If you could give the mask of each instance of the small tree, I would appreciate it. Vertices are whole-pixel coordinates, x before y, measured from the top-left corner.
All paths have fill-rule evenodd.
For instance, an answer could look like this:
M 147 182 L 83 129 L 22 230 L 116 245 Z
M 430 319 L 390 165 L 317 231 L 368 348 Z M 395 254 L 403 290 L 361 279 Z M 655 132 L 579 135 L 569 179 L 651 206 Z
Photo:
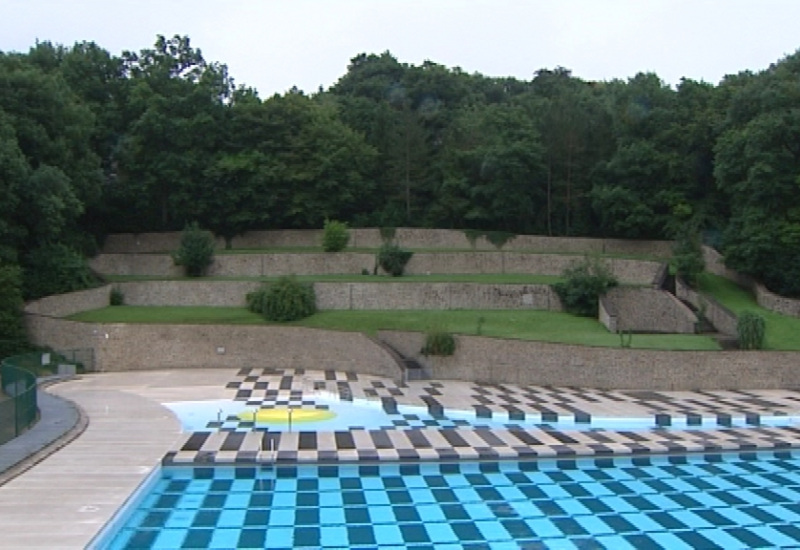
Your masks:
M 406 265 L 412 256 L 413 252 L 405 250 L 394 244 L 385 243 L 380 249 L 378 253 L 378 264 L 388 273 L 392 276 L 397 277 L 402 276 Z
M 757 313 L 750 311 L 745 311 L 739 315 L 737 323 L 737 332 L 739 340 L 739 348 L 746 350 L 758 350 L 763 349 L 764 345 L 766 327 L 764 318 Z
M 208 231 L 200 229 L 197 223 L 195 222 L 186 226 L 182 233 L 179 249 L 172 255 L 175 265 L 183 266 L 187 276 L 194 277 L 199 277 L 205 274 L 208 267 L 213 263 L 214 253 L 214 239 L 212 234 Z
M 556 283 L 553 287 L 568 312 L 576 315 L 590 317 L 598 317 L 598 301 L 599 297 L 618 284 L 617 280 L 606 266 L 598 260 L 591 260 L 586 257 L 583 261 L 574 265 L 563 272 L 564 282 Z
M 349 242 L 350 236 L 349 230 L 346 223 L 333 220 L 326 220 L 324 224 L 324 229 L 322 246 L 325 252 L 338 252 L 344 250 Z
M 690 232 L 682 232 L 676 241 L 673 250 L 673 256 L 670 263 L 671 272 L 682 279 L 693 288 L 697 288 L 700 274 L 704 271 L 705 265 L 700 237 L 696 232 Z

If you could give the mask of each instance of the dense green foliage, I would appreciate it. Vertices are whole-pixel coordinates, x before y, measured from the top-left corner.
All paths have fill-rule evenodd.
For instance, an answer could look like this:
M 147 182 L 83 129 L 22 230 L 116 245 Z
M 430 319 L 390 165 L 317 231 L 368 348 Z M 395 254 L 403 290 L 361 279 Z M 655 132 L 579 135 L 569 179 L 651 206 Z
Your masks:
M 765 319 L 757 313 L 750 311 L 744 311 L 738 316 L 737 325 L 737 331 L 740 349 L 749 350 L 759 350 L 764 348 L 766 328 Z
M 350 236 L 347 224 L 334 220 L 326 220 L 324 226 L 322 247 L 325 252 L 338 252 L 344 250 L 349 242 Z
M 23 306 L 21 273 L 19 267 L 0 264 L 0 360 L 5 357 L 22 351 L 26 346 L 26 337 L 23 322 Z
M 598 260 L 586 258 L 565 270 L 563 274 L 565 281 L 554 284 L 553 287 L 561 300 L 566 311 L 576 315 L 596 318 L 598 314 L 598 298 L 618 284 L 608 267 Z
M 683 233 L 676 239 L 670 264 L 671 269 L 674 275 L 682 279 L 693 288 L 697 288 L 700 274 L 705 270 L 705 264 L 701 244 L 700 236 L 695 233 Z
M 413 255 L 413 252 L 401 248 L 399 245 L 391 243 L 384 243 L 378 252 L 377 257 L 378 265 L 387 273 L 394 277 L 398 277 L 403 275 L 406 265 Z
M 454 354 L 456 345 L 455 340 L 452 334 L 442 329 L 434 329 L 426 332 L 425 342 L 420 352 L 426 356 L 430 355 L 441 356 L 450 356 Z
M 173 253 L 173 259 L 176 265 L 183 266 L 187 276 L 192 277 L 199 277 L 205 274 L 208 267 L 213 263 L 214 253 L 214 240 L 213 236 L 210 232 L 200 229 L 196 222 L 188 225 L 182 232 L 180 242 L 179 249 Z
M 650 72 L 605 82 L 584 81 L 563 68 L 537 70 L 529 81 L 470 74 L 429 61 L 417 66 L 401 63 L 389 53 L 356 55 L 335 86 L 308 95 L 297 89 L 262 100 L 254 89 L 234 86 L 225 64 L 207 61 L 187 37 L 158 38 L 152 47 L 115 56 L 92 42 L 67 47 L 40 41 L 26 53 L 0 53 L 0 260 L 29 267 L 37 250 L 58 245 L 89 256 L 106 233 L 179 230 L 194 220 L 230 244 L 233 237 L 253 229 L 316 228 L 331 218 L 355 227 L 439 227 L 469 229 L 493 236 L 524 234 L 634 238 L 675 238 L 675 229 L 690 216 L 699 234 L 722 234 L 722 250 L 730 266 L 762 281 L 773 291 L 800 297 L 800 76 L 800 51 L 759 72 L 727 76 L 717 85 L 685 79 L 673 89 Z
M 296 278 L 290 276 L 281 278 L 276 282 L 268 285 L 266 289 L 260 294 L 248 295 L 248 308 L 255 312 L 260 302 L 261 312 L 268 321 L 282 322 L 295 321 L 313 315 L 316 311 L 316 299 L 313 285 L 299 282 Z
M 61 244 L 47 244 L 33 250 L 26 256 L 23 272 L 23 296 L 29 300 L 48 295 L 64 293 L 84 289 L 93 285 L 97 281 L 88 266 L 85 257 L 67 245 Z

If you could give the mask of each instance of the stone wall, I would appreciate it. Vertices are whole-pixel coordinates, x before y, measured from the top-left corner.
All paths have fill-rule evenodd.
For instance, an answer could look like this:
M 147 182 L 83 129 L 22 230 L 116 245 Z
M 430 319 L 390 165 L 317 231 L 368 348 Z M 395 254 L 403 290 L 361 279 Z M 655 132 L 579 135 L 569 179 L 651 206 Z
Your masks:
M 650 288 L 617 287 L 610 290 L 601 301 L 602 307 L 599 319 L 611 332 L 622 331 L 660 333 L 691 334 L 696 332 L 697 317 L 689 308 L 669 292 Z
M 218 254 L 208 272 L 208 276 L 273 277 L 287 275 L 360 274 L 365 270 L 372 274 L 375 264 L 375 255 L 367 253 L 352 253 L 345 252 L 336 254 L 314 253 L 260 254 Z M 482 251 L 484 252 L 415 253 L 407 264 L 405 272 L 410 275 L 441 274 L 493 274 L 498 273 L 560 276 L 565 269 L 580 261 L 581 257 L 566 255 Z M 99 273 L 110 275 L 146 275 L 160 277 L 175 277 L 183 275 L 182 268 L 175 266 L 170 256 L 163 254 L 102 254 L 90 260 L 90 267 Z M 612 258 L 605 261 L 620 283 L 650 285 L 657 276 L 660 264 L 654 261 Z
M 560 299 L 548 285 L 489 285 L 470 283 L 315 283 L 315 290 L 319 309 L 349 310 L 434 309 L 536 309 L 562 311 Z
M 25 304 L 25 314 L 56 317 L 64 317 L 88 310 L 102 308 L 109 305 L 111 287 L 107 285 L 102 287 L 69 293 L 45 297 Z
M 314 283 L 317 307 L 322 310 L 454 309 L 536 309 L 562 311 L 560 300 L 549 285 L 520 285 L 512 284 L 488 285 L 473 283 L 341 283 Z M 125 282 L 114 284 L 123 292 L 125 305 L 148 306 L 207 306 L 240 307 L 245 305 L 246 294 L 262 287 L 260 282 L 219 281 L 211 282 L 202 280 L 193 281 L 157 281 Z M 108 297 L 97 307 L 108 306 Z
M 356 372 L 400 379 L 401 373 L 400 367 L 384 349 L 363 334 L 290 327 L 197 325 L 93 324 L 76 322 L 48 317 L 28 315 L 26 319 L 31 342 L 60 349 L 94 348 L 95 369 L 99 371 L 116 371 L 173 368 L 232 368 L 259 367 L 325 369 Z
M 503 245 L 502 251 L 533 251 L 542 253 L 638 255 L 654 256 L 662 258 L 671 257 L 673 245 L 668 241 L 639 241 L 566 237 L 552 237 L 533 235 L 517 235 Z M 394 241 L 406 248 L 431 248 L 468 249 L 496 251 L 496 247 L 483 236 L 471 243 L 463 230 L 407 228 L 396 228 Z M 319 229 L 309 230 L 288 230 L 252 231 L 232 239 L 232 248 L 313 247 L 321 246 L 323 231 Z M 109 235 L 103 245 L 103 253 L 146 253 L 175 251 L 179 245 L 181 232 L 166 232 L 164 233 L 118 234 Z M 379 228 L 355 228 L 350 230 L 349 248 L 379 248 L 383 243 Z M 215 243 L 218 248 L 224 248 L 224 240 L 218 238 Z
M 719 332 L 731 336 L 737 335 L 737 324 L 738 320 L 735 314 L 712 297 L 708 295 L 700 293 L 692 289 L 684 282 L 680 278 L 676 278 L 676 296 L 680 299 L 692 304 L 698 311 L 702 313 L 715 328 Z
M 761 284 L 756 283 L 752 287 L 759 305 L 769 310 L 789 316 L 800 317 L 800 300 L 796 299 L 787 298 L 773 293 Z
M 471 336 L 456 336 L 456 353 L 450 357 L 425 357 L 420 354 L 425 334 L 394 331 L 381 331 L 378 336 L 404 355 L 418 360 L 434 379 L 453 379 L 492 384 L 510 383 L 524 385 L 555 386 L 572 386 L 603 389 L 658 390 L 695 390 L 800 388 L 800 363 L 797 352 L 687 351 L 680 352 L 577 346 L 515 340 L 503 340 Z
M 123 292 L 125 305 L 140 306 L 204 306 L 227 307 L 242 307 L 246 305 L 246 294 L 261 287 L 261 283 L 254 281 L 218 281 L 214 282 L 198 279 L 199 280 L 125 282 L 114 284 Z
M 733 270 L 726 267 L 724 263 L 724 257 L 716 250 L 708 246 L 702 245 L 703 258 L 705 263 L 705 270 L 711 273 L 733 281 L 741 286 L 749 288 L 752 284 L 752 279 Z
M 221 367 L 225 368 L 260 367 L 331 369 L 364 373 L 398 379 L 401 375 L 400 368 L 386 350 L 363 334 L 290 327 L 191 325 L 139 325 L 82 323 L 56 318 L 56 314 L 67 314 L 106 305 L 110 286 L 43 299 L 26 306 L 26 322 L 31 340 L 35 344 L 61 349 L 93 348 L 96 369 L 106 371 L 169 368 Z M 606 389 L 640 389 L 663 390 L 715 389 L 800 388 L 800 354 L 789 352 L 678 352 L 575 346 L 457 335 L 456 355 L 446 358 L 420 356 L 424 334 L 384 330 L 379 336 L 405 356 L 416 358 L 433 377 L 480 382 L 592 387 Z

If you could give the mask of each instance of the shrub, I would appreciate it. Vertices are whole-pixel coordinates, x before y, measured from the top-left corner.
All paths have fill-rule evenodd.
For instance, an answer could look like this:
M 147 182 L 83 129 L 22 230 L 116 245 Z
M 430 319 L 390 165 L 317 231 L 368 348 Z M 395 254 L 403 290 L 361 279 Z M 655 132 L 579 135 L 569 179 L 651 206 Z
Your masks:
M 700 274 L 704 271 L 705 267 L 700 237 L 696 234 L 690 234 L 686 233 L 681 235 L 676 242 L 673 251 L 673 256 L 670 263 L 671 272 L 682 279 L 693 288 L 697 288 Z
M 89 268 L 84 257 L 78 252 L 64 244 L 47 244 L 32 251 L 26 258 L 23 276 L 23 294 L 25 299 L 29 300 L 39 298 L 47 295 L 58 294 L 85 289 L 94 285 L 96 281 Z
M 392 276 L 397 277 L 402 275 L 406 265 L 414 253 L 403 249 L 395 244 L 384 243 L 378 253 L 378 263 L 380 267 Z
M 746 350 L 758 350 L 763 349 L 765 338 L 765 319 L 757 313 L 750 311 L 745 311 L 739 315 L 737 323 L 737 330 L 739 341 L 739 348 Z
M 517 236 L 513 233 L 502 231 L 487 231 L 485 234 L 487 240 L 498 250 L 502 249 L 505 244 Z
M 396 227 L 390 226 L 385 227 L 380 227 L 379 232 L 382 240 L 385 244 L 389 244 L 394 240 L 396 232 Z
M 442 356 L 451 356 L 455 351 L 455 340 L 452 334 L 446 331 L 439 329 L 433 329 L 426 334 L 426 340 L 421 352 L 425 356 L 433 355 Z
M 263 314 L 264 310 L 264 305 L 268 288 L 268 286 L 263 286 L 257 290 L 246 294 L 246 306 L 249 311 L 256 313 Z
M 262 299 L 262 312 L 267 320 L 279 322 L 295 321 L 310 316 L 316 312 L 316 300 L 313 285 L 299 282 L 294 276 L 282 277 L 275 283 L 268 286 Z M 258 299 L 254 298 L 254 306 Z
M 175 265 L 184 267 L 186 275 L 192 277 L 198 277 L 204 275 L 208 267 L 212 264 L 214 255 L 214 239 L 212 234 L 208 231 L 200 229 L 196 222 L 186 226 L 181 235 L 180 248 L 172 255 Z
M 109 302 L 111 306 L 119 306 L 124 304 L 124 294 L 120 288 L 114 286 L 111 290 L 109 297 Z
M 350 239 L 350 234 L 346 223 L 333 220 L 326 220 L 324 224 L 324 229 L 322 246 L 325 252 L 338 252 L 345 249 Z
M 567 312 L 586 317 L 598 317 L 598 301 L 599 297 L 618 284 L 613 275 L 607 267 L 599 261 L 586 258 L 581 262 L 574 265 L 563 272 L 565 280 L 552 286 L 560 298 Z

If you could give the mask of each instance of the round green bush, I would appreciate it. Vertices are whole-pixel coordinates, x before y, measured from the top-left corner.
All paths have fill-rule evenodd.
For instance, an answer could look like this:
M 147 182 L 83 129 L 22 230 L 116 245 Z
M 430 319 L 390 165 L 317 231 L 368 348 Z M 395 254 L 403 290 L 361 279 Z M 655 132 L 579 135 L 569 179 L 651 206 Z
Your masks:
M 205 274 L 208 267 L 213 263 L 214 251 L 214 239 L 212 234 L 208 231 L 200 229 L 197 223 L 192 223 L 184 229 L 181 236 L 180 247 L 173 255 L 174 263 L 179 266 L 183 266 L 188 277 L 199 277 Z
M 326 220 L 324 225 L 323 240 L 322 244 L 324 252 L 338 252 L 345 249 L 350 239 L 350 234 L 346 223 L 333 220 Z
M 402 276 L 406 265 L 412 256 L 413 252 L 401 249 L 398 245 L 385 243 L 380 249 L 378 253 L 378 263 L 384 271 L 395 277 Z
M 289 276 L 280 278 L 276 283 L 269 285 L 263 298 L 263 308 L 262 312 L 265 318 L 270 321 L 281 322 L 295 321 L 310 316 L 316 312 L 316 300 L 313 285 L 299 282 L 295 277 Z

